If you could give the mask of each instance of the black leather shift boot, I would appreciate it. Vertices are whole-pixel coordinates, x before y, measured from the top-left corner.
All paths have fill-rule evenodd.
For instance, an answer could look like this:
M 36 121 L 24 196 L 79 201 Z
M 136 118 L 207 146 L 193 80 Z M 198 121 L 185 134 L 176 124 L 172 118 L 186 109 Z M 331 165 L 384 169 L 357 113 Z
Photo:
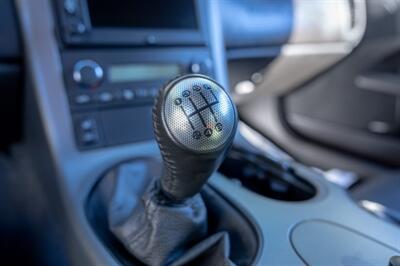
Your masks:
M 138 259 L 148 265 L 160 265 L 169 264 L 182 255 L 189 245 L 197 242 L 205 237 L 207 232 L 207 214 L 205 205 L 200 195 L 197 195 L 180 203 L 172 204 L 165 200 L 159 189 L 158 183 L 152 182 L 148 191 L 146 191 L 139 203 L 128 216 L 124 217 L 118 214 L 121 209 L 121 203 L 111 204 L 109 215 L 111 231 L 121 240 L 126 248 Z M 114 196 L 118 198 L 119 191 L 116 190 Z M 130 195 L 137 198 L 140 195 Z
M 229 235 L 225 232 L 220 232 L 214 234 L 197 244 L 180 257 L 179 259 L 173 262 L 172 266 L 190 265 L 207 266 L 211 265 L 232 266 L 236 265 L 229 259 L 229 252 L 230 246 Z
M 252 265 L 257 255 L 259 240 L 253 225 L 241 212 L 207 185 L 200 195 L 178 205 L 165 205 L 158 193 L 157 185 L 153 180 L 160 175 L 160 162 L 147 158 L 140 158 L 129 162 L 121 164 L 109 171 L 98 183 L 90 194 L 85 208 L 89 222 L 99 238 L 104 245 L 118 262 L 125 265 Z

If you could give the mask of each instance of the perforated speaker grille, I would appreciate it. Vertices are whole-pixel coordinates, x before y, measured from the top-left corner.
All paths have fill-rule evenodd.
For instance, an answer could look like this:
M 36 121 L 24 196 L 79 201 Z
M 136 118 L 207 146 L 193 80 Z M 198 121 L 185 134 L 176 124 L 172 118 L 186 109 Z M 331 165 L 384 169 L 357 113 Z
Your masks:
M 200 77 L 189 77 L 176 82 L 169 90 L 166 96 L 163 109 L 163 118 L 168 131 L 174 138 L 177 141 L 188 149 L 199 152 L 205 152 L 215 150 L 221 147 L 230 138 L 235 126 L 236 120 L 236 114 L 234 105 L 229 96 L 221 86 L 214 82 L 208 79 Z

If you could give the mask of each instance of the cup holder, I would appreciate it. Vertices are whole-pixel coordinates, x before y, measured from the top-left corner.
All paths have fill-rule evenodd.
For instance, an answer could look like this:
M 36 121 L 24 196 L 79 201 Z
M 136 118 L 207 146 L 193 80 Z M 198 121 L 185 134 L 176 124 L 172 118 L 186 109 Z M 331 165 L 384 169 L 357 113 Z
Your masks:
M 277 200 L 294 202 L 297 201 L 304 201 L 313 198 L 316 194 L 316 188 L 310 183 L 295 173 L 291 167 L 287 167 L 263 156 L 239 149 L 236 148 L 231 150 L 219 169 L 219 172 L 225 176 L 233 180 L 237 180 L 241 185 L 254 192 L 263 196 Z

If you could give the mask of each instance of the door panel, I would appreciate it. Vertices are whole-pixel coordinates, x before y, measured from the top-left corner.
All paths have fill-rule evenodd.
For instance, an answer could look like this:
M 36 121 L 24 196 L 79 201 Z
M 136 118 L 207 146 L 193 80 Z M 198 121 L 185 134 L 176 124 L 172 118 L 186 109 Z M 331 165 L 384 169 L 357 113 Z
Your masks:
M 254 84 L 251 92 L 244 95 L 236 95 L 242 119 L 287 151 L 295 158 L 305 163 L 326 169 L 333 168 L 341 168 L 351 170 L 364 175 L 371 175 L 378 173 L 383 169 L 400 166 L 399 107 L 396 87 L 397 73 L 397 55 L 400 50 L 400 41 L 398 37 L 398 17 L 400 5 L 395 1 L 372 1 L 366 1 L 365 31 L 361 41 L 343 38 L 341 44 L 347 43 L 347 46 L 338 46 L 338 42 L 328 40 L 297 45 L 296 53 L 284 53 L 285 44 L 274 57 L 264 57 L 267 67 L 256 71 L 263 76 L 258 84 L 252 79 L 254 73 L 248 75 L 248 79 Z M 292 58 L 297 55 L 295 62 L 279 68 L 279 79 L 272 75 L 274 64 L 289 54 Z M 349 1 L 353 13 L 360 13 L 355 7 L 362 1 Z M 231 85 L 234 89 L 241 83 L 231 77 Z M 317 71 L 308 71 L 319 64 Z M 335 60 L 325 60 L 334 56 Z M 322 19 L 320 23 L 330 22 Z M 294 46 L 290 42 L 285 46 Z

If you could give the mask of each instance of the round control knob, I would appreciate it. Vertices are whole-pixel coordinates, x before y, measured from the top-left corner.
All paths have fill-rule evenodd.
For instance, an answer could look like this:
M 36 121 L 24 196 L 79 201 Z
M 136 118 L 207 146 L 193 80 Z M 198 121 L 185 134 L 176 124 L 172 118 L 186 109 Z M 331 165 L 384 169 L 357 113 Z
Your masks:
M 199 192 L 203 185 L 220 164 L 232 142 L 237 129 L 237 114 L 235 106 L 228 93 L 216 82 L 206 76 L 193 74 L 180 77 L 171 81 L 161 90 L 156 100 L 153 110 L 153 124 L 156 137 L 164 162 L 164 172 L 161 178 L 161 190 L 170 198 L 178 201 L 192 196 Z
M 194 61 L 189 65 L 188 69 L 188 73 L 195 74 L 203 74 L 207 75 L 207 74 L 211 73 L 211 60 L 209 59 L 205 59 L 207 60 L 199 61 Z
M 73 72 L 73 78 L 76 83 L 85 88 L 93 88 L 98 86 L 102 80 L 104 75 L 102 67 L 96 62 L 92 60 L 80 60 L 74 65 Z

